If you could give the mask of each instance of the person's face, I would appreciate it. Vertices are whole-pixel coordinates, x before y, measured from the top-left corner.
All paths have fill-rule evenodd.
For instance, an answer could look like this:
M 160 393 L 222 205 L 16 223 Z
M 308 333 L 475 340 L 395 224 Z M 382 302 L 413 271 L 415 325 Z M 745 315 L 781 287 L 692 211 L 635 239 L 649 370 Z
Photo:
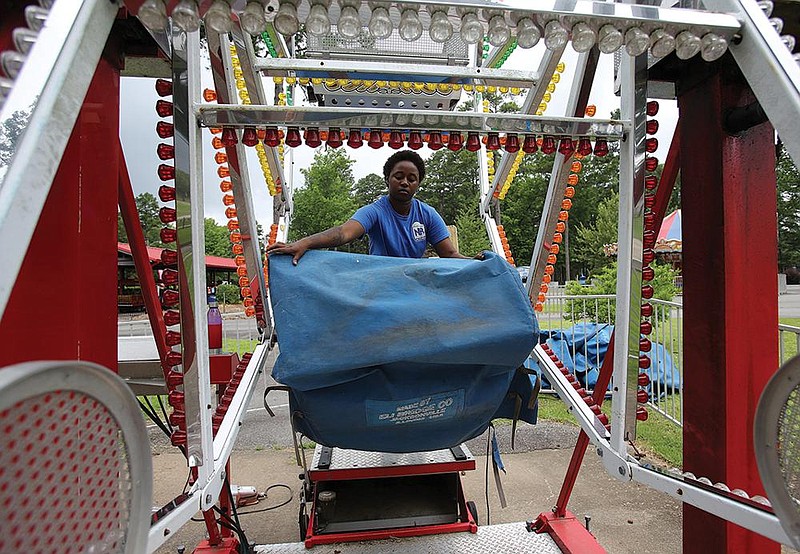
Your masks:
M 389 175 L 388 182 L 389 195 L 391 199 L 401 202 L 409 202 L 414 196 L 418 189 L 420 183 L 419 178 L 419 172 L 415 164 L 410 161 L 400 161 L 394 165 Z

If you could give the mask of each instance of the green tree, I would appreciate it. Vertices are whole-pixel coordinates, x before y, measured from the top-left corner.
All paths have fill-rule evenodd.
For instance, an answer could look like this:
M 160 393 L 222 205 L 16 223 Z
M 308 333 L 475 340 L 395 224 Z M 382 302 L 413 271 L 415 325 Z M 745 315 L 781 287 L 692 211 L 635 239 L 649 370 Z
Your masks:
M 290 231 L 290 240 L 295 240 L 324 230 L 343 223 L 349 219 L 357 207 L 351 193 L 354 183 L 352 168 L 353 162 L 344 149 L 331 150 L 316 153 L 312 164 L 301 171 L 305 179 L 305 187 L 296 191 L 294 198 L 294 215 Z
M 231 258 L 231 245 L 229 236 L 230 234 L 228 228 L 219 224 L 212 218 L 204 218 L 205 251 L 206 255 L 218 256 L 220 257 Z
M 387 186 L 383 177 L 375 173 L 371 173 L 360 179 L 356 182 L 352 190 L 352 197 L 358 207 L 372 203 L 382 196 L 387 193 Z
M 144 192 L 135 197 L 135 201 L 145 241 L 148 246 L 157 247 L 163 247 L 160 237 L 161 230 L 164 226 L 159 217 L 160 206 L 155 196 L 148 192 Z M 121 213 L 118 213 L 118 240 L 121 242 L 129 242 L 122 219 Z
M 426 176 L 420 187 L 417 197 L 421 200 L 429 204 L 439 212 L 447 224 L 453 224 L 456 220 L 459 210 L 466 204 L 475 205 L 475 199 L 479 189 L 477 154 L 466 150 L 455 152 L 444 149 L 434 153 L 426 162 Z
M 777 182 L 778 246 L 778 270 L 784 270 L 800 266 L 800 226 L 798 222 L 800 218 L 800 174 L 782 145 L 778 152 L 776 172 Z
M 476 206 L 477 200 L 469 205 L 464 204 L 458 212 L 455 222 L 458 234 L 458 244 L 460 253 L 471 257 L 484 250 L 490 250 L 491 246 L 486 231 L 485 227 L 479 216 Z
M 572 256 L 575 261 L 591 273 L 609 264 L 612 260 L 604 254 L 604 245 L 614 243 L 618 241 L 619 197 L 618 193 L 612 191 L 609 197 L 601 201 L 597 208 L 597 214 L 594 221 L 588 225 L 570 226 L 576 232 L 572 235 L 575 239 Z

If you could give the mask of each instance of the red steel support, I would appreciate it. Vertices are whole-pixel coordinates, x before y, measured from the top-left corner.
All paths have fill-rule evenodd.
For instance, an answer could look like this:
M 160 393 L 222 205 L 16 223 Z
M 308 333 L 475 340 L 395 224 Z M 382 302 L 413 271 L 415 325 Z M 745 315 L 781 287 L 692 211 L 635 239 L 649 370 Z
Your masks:
M 778 366 L 777 250 L 776 193 L 774 130 L 768 123 L 755 126 L 734 137 L 725 133 L 723 123 L 727 110 L 754 102 L 754 96 L 733 64 L 729 64 L 713 75 L 693 83 L 679 83 L 681 148 L 684 300 L 684 470 L 753 494 L 763 494 L 753 450 L 753 417 L 761 390 Z M 761 554 L 780 553 L 780 545 L 685 504 L 683 515 L 683 552 L 687 554 L 746 553 Z
M 171 349 L 166 342 L 166 328 L 157 289 L 135 200 L 133 189 L 121 144 L 119 144 L 119 206 L 126 232 L 145 305 L 159 355 L 165 375 L 169 369 L 164 364 L 167 354 Z
M 85 360 L 95 362 L 116 371 L 117 363 L 117 246 L 116 242 L 119 115 L 119 91 L 120 69 L 118 48 L 110 41 L 97 67 L 36 228 L 0 324 L 0 366 L 37 359 Z

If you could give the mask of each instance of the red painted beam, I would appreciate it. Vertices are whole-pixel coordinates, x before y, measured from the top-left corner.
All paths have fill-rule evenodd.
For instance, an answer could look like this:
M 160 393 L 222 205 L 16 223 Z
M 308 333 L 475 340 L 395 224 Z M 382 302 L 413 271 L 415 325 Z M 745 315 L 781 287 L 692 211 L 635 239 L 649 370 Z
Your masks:
M 684 302 L 684 470 L 753 494 L 763 494 L 753 450 L 753 417 L 761 390 L 778 366 L 777 235 L 774 130 L 767 122 L 735 136 L 728 136 L 722 128 L 726 110 L 754 102 L 754 96 L 732 63 L 708 78 L 679 86 L 681 149 Z M 684 508 L 683 552 L 689 554 L 743 553 L 779 554 L 780 545 L 686 504 Z M 697 66 L 688 66 L 684 77 L 690 80 L 692 67 L 701 75 L 708 70 Z
M 119 69 L 117 49 L 109 44 L 100 60 L 58 169 L 0 324 L 0 366 L 31 360 L 86 360 L 117 370 L 117 194 L 119 118 Z
M 119 175 L 118 179 L 119 195 L 119 206 L 131 250 L 131 252 L 149 320 L 151 325 L 159 357 L 162 363 L 162 369 L 166 375 L 169 369 L 164 363 L 167 354 L 171 349 L 166 342 L 166 327 L 164 322 L 162 309 L 145 240 L 125 159 L 122 145 L 119 143 Z

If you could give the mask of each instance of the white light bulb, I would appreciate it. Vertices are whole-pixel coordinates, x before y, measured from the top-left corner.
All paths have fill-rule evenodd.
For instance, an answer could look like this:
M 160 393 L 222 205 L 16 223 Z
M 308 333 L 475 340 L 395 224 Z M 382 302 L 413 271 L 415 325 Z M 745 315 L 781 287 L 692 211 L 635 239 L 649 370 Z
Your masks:
M 17 78 L 27 58 L 28 57 L 14 50 L 6 50 L 0 54 L 0 68 L 6 76 L 13 80 Z
M 251 35 L 257 35 L 264 31 L 266 27 L 265 13 L 264 7 L 259 1 L 251 0 L 247 4 L 244 10 L 240 16 L 240 22 L 244 31 Z
M 280 5 L 273 23 L 276 30 L 281 34 L 285 36 L 289 36 L 293 35 L 299 31 L 299 23 L 296 6 L 292 1 L 283 1 Z
M 708 33 L 703 36 L 701 43 L 701 56 L 705 61 L 709 62 L 717 60 L 727 51 L 728 45 L 726 40 L 720 36 L 713 33 Z
M 675 38 L 669 33 L 662 29 L 657 29 L 650 34 L 651 47 L 650 45 L 652 55 L 656 58 L 660 58 L 664 57 L 673 51 L 675 47 Z
M 781 35 L 781 39 L 784 44 L 789 51 L 789 53 L 793 51 L 796 45 L 796 38 L 792 35 Z
M 488 41 L 492 46 L 499 47 L 505 45 L 510 40 L 511 34 L 510 29 L 502 15 L 494 15 L 489 21 L 487 36 L 488 36 Z
M 379 39 L 386 39 L 392 34 L 393 26 L 387 9 L 382 6 L 375 6 L 372 11 L 371 17 L 368 24 L 368 28 L 372 37 Z
M 328 9 L 324 4 L 316 3 L 311 6 L 308 16 L 306 20 L 305 27 L 308 33 L 315 36 L 323 36 L 329 34 L 331 27 L 331 23 L 328 14 Z
M 177 27 L 187 32 L 194 32 L 199 30 L 200 22 L 200 18 L 197 3 L 193 0 L 181 0 L 172 11 L 172 18 Z
M 473 12 L 467 12 L 462 16 L 460 34 L 463 41 L 467 44 L 476 44 L 483 38 L 483 27 L 477 15 Z
M 625 44 L 627 53 L 631 56 L 637 56 L 646 52 L 649 46 L 649 36 L 641 28 L 633 27 L 626 31 L 625 36 Z
M 782 33 L 784 25 L 784 21 L 782 18 L 776 17 L 771 17 L 773 18 L 769 18 L 769 21 L 778 34 Z
M 589 51 L 595 44 L 597 37 L 596 33 L 586 22 L 577 22 L 572 28 L 572 47 L 576 52 L 581 53 Z
M 679 59 L 686 60 L 691 58 L 700 52 L 701 46 L 701 39 L 693 33 L 689 31 L 683 31 L 675 37 L 675 46 L 676 54 Z
M 439 43 L 443 43 L 447 41 L 452 37 L 453 31 L 452 23 L 450 22 L 446 11 L 442 9 L 438 9 L 432 13 L 429 29 L 430 38 L 435 42 Z
M 537 25 L 528 17 L 523 17 L 518 20 L 516 26 L 516 33 L 517 43 L 521 48 L 528 49 L 534 47 L 539 41 L 541 37 L 541 31 Z
M 351 5 L 343 5 L 341 8 L 341 13 L 337 25 L 337 30 L 342 37 L 349 39 L 355 39 L 360 35 L 362 26 L 361 25 L 361 21 L 357 9 Z
M 598 33 L 598 49 L 603 53 L 609 54 L 617 51 L 623 45 L 623 35 L 613 24 L 606 24 L 601 27 Z
M 551 20 L 545 25 L 544 36 L 545 46 L 550 50 L 556 50 L 565 46 L 568 40 L 568 32 L 564 26 L 557 20 Z
M 224 0 L 215 0 L 207 11 L 204 17 L 206 28 L 218 33 L 229 33 L 232 29 L 232 21 L 230 15 L 230 5 Z
M 402 12 L 398 29 L 401 37 L 408 42 L 412 42 L 420 38 L 423 31 L 423 27 L 416 10 L 408 8 Z
M 762 9 L 767 18 L 771 17 L 774 7 L 774 3 L 770 0 L 761 0 L 757 2 L 758 6 Z
M 168 20 L 166 12 L 166 7 L 163 0 L 147 0 L 139 7 L 138 18 L 148 30 L 155 32 L 163 31 L 166 27 Z
M 25 27 L 19 27 L 14 29 L 12 33 L 13 42 L 17 51 L 24 55 L 28 55 L 31 49 L 36 42 L 39 34 Z

